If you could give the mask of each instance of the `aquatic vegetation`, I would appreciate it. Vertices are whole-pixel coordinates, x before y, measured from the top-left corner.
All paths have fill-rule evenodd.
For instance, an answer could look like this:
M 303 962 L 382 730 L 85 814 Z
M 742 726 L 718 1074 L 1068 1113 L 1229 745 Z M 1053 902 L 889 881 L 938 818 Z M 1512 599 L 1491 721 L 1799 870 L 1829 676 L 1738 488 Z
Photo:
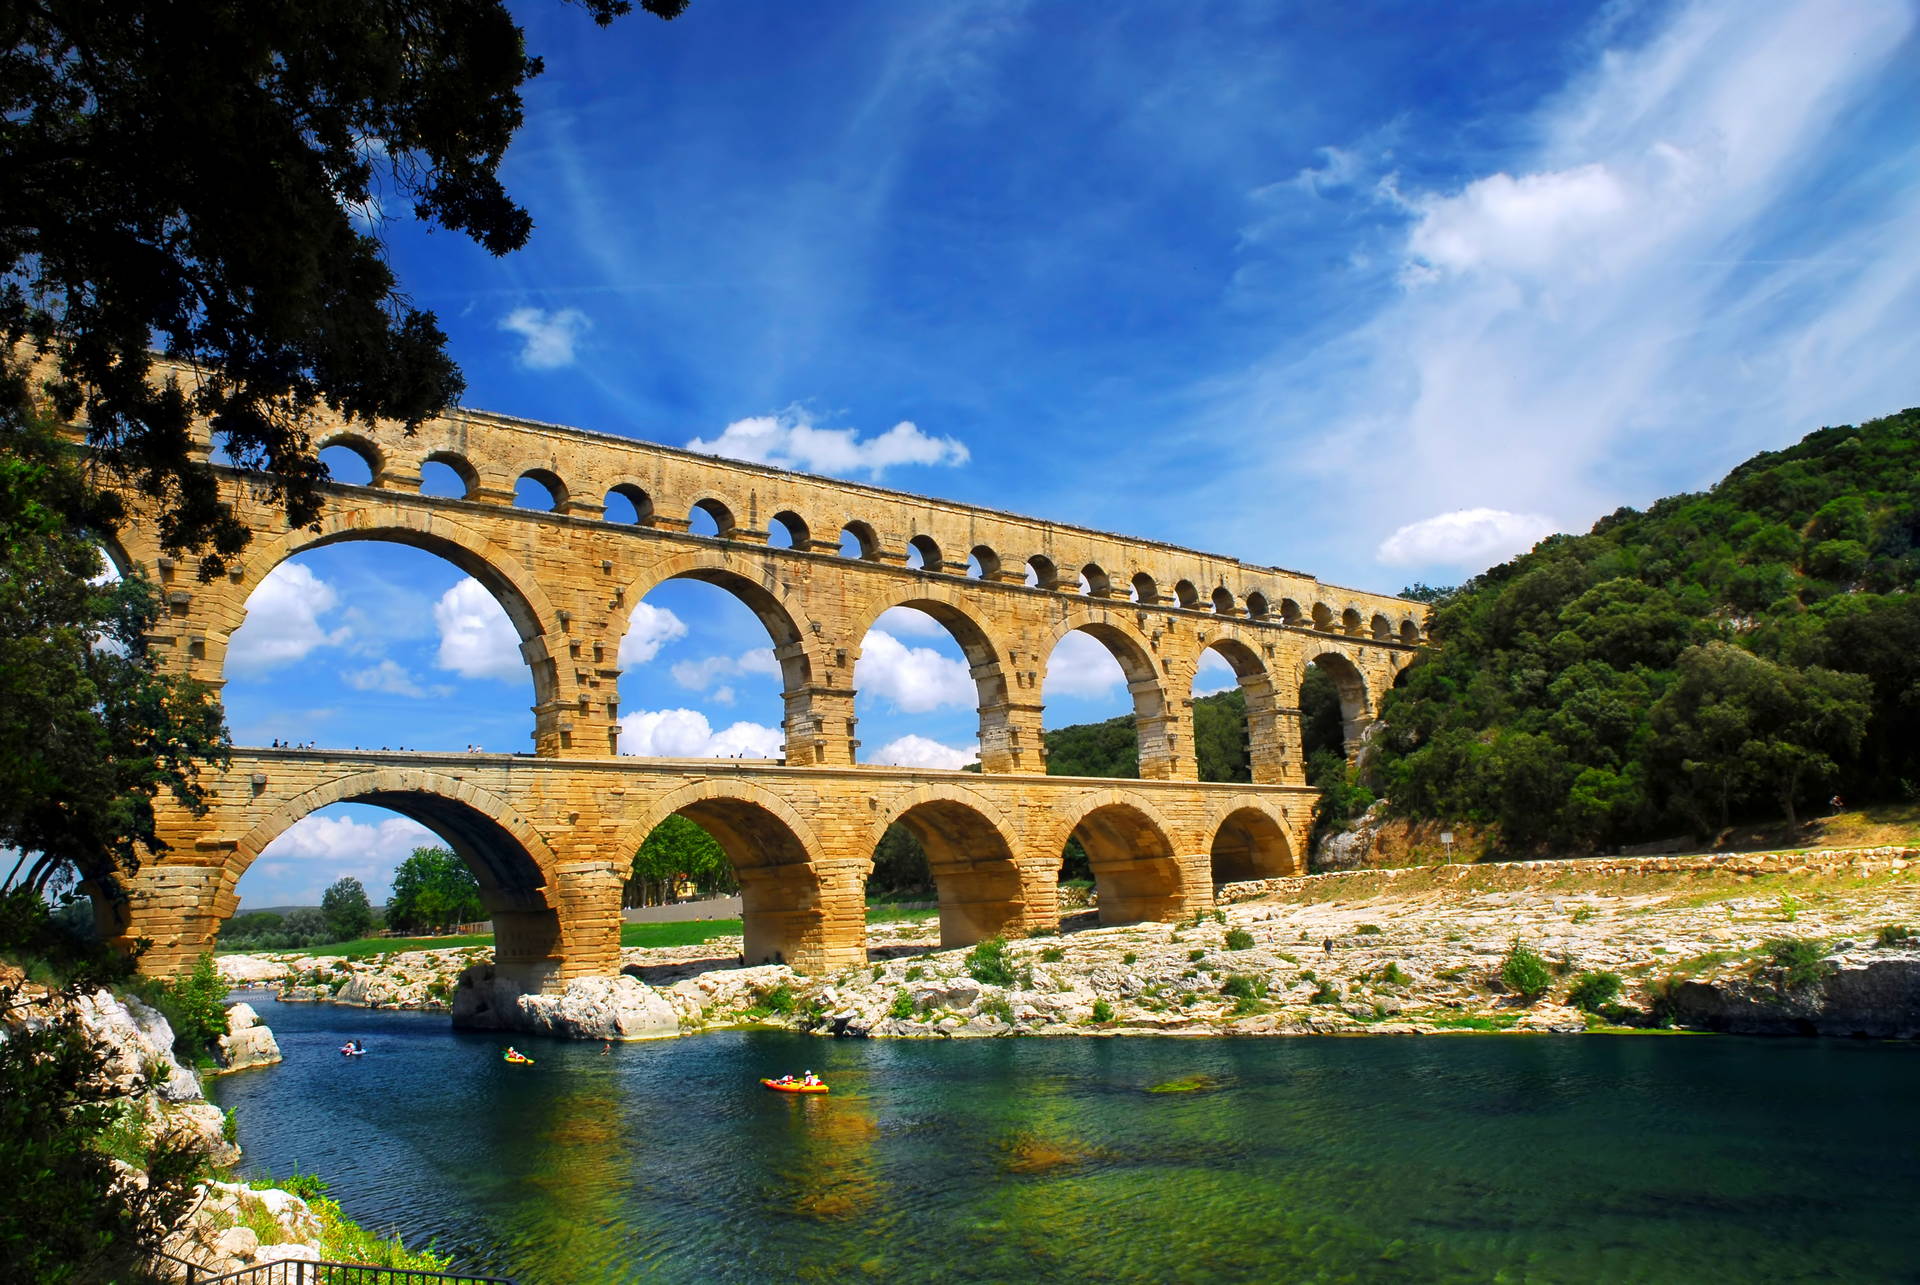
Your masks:
M 1045 1139 L 1029 1133 L 1021 1133 L 1002 1141 L 1000 1145 L 1003 1153 L 1002 1167 L 1011 1173 L 1034 1174 L 1078 1165 L 1097 1155 L 1093 1149 L 1077 1142 Z
M 1146 1092 L 1158 1094 L 1183 1094 L 1209 1091 L 1223 1086 L 1223 1082 L 1216 1076 L 1206 1073 L 1193 1073 L 1148 1086 Z

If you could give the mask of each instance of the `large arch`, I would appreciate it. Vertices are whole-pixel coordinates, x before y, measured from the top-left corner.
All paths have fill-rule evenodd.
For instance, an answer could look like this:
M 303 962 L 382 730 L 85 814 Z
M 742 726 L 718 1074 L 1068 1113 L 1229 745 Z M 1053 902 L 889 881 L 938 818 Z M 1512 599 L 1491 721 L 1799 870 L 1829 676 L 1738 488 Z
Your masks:
M 1216 888 L 1226 883 L 1289 876 L 1303 873 L 1294 854 L 1284 821 L 1258 805 L 1248 804 L 1236 808 L 1225 817 L 1215 831 L 1210 846 L 1212 881 Z
M 243 563 L 235 609 L 215 622 L 205 641 L 207 665 L 224 680 L 225 657 L 233 633 L 245 619 L 246 604 L 272 570 L 300 553 L 341 543 L 360 541 L 383 541 L 413 547 L 442 558 L 480 583 L 502 607 L 520 638 L 522 653 L 528 663 L 535 695 L 535 744 L 544 752 L 565 747 L 558 713 L 573 702 L 572 679 L 557 662 L 549 643 L 558 614 L 534 578 L 511 555 L 464 522 L 438 512 L 381 505 L 377 507 L 330 508 L 316 530 L 301 528 L 270 538 L 256 537 Z
M 1098 792 L 1063 802 L 1062 813 L 1072 819 L 1059 838 L 1061 848 L 1068 837 L 1077 838 L 1086 850 L 1094 877 L 1100 922 L 1104 925 L 1177 919 L 1191 908 L 1170 834 L 1174 831 L 1150 804 L 1121 790 Z
M 642 819 L 625 829 L 614 850 L 630 856 L 666 815 L 683 815 L 705 829 L 722 847 L 739 880 L 743 905 L 743 955 L 748 965 L 783 962 L 800 971 L 820 971 L 845 962 L 829 949 L 819 854 L 824 851 L 810 825 L 792 806 L 775 794 L 740 780 L 699 780 L 668 793 L 650 806 Z
M 1268 785 L 1285 780 L 1286 764 L 1285 739 L 1278 724 L 1280 702 L 1276 698 L 1276 688 L 1267 664 L 1253 647 L 1235 636 L 1223 635 L 1205 641 L 1195 657 L 1194 670 L 1209 651 L 1224 659 L 1232 670 L 1244 701 L 1249 781 Z
M 1373 702 L 1366 677 L 1355 662 L 1343 652 L 1331 649 L 1323 649 L 1308 656 L 1306 663 L 1319 668 L 1333 681 L 1341 703 L 1342 735 L 1344 752 L 1350 758 L 1358 751 L 1363 734 L 1373 721 Z M 1302 668 L 1299 679 L 1304 682 L 1306 670 Z
M 267 845 L 301 819 L 332 803 L 353 802 L 382 807 L 419 822 L 439 836 L 472 870 L 494 923 L 496 968 L 520 979 L 524 989 L 537 990 L 581 944 L 570 939 L 567 920 L 558 906 L 559 861 L 543 836 L 506 801 L 466 781 L 422 768 L 407 767 L 358 772 L 312 788 L 284 802 L 238 839 L 220 872 L 216 907 L 222 921 L 237 907 L 237 884 Z
M 976 688 L 977 733 L 983 771 L 1006 771 L 1009 765 L 1002 762 L 1015 735 L 1010 715 L 1011 699 L 1004 659 L 1007 650 L 976 616 L 977 602 L 971 594 L 942 585 L 924 584 L 901 588 L 864 612 L 864 622 L 853 635 L 863 641 L 886 611 L 898 608 L 917 610 L 931 617 L 945 629 L 965 657 Z M 850 656 L 849 673 L 857 680 L 858 652 Z
M 1030 915 L 1015 854 L 1017 842 L 995 818 L 997 810 L 976 792 L 941 784 L 920 787 L 899 800 L 872 832 L 873 847 L 889 826 L 898 823 L 907 827 L 923 847 L 938 893 L 942 947 L 966 946 L 990 937 L 1027 935 L 1038 924 Z
M 737 564 L 737 554 L 725 549 L 690 550 L 653 564 L 646 574 L 622 588 L 622 637 L 633 606 L 659 585 L 678 578 L 713 585 L 731 594 L 750 610 L 766 630 L 781 671 L 786 762 L 797 765 L 823 761 L 822 742 L 837 732 L 825 726 L 825 714 L 816 708 L 815 669 L 800 624 L 805 611 L 790 602 L 784 584 L 766 580 Z M 620 636 L 608 640 L 617 655 Z
M 1181 763 L 1191 763 L 1190 748 L 1177 744 L 1177 717 L 1168 700 L 1161 675 L 1154 663 L 1148 644 L 1134 629 L 1106 613 L 1070 612 L 1054 629 L 1047 645 L 1047 662 L 1050 667 L 1055 649 L 1068 634 L 1082 631 L 1101 643 L 1119 664 L 1131 693 L 1138 749 L 1139 774 L 1142 779 L 1167 779 L 1182 776 Z

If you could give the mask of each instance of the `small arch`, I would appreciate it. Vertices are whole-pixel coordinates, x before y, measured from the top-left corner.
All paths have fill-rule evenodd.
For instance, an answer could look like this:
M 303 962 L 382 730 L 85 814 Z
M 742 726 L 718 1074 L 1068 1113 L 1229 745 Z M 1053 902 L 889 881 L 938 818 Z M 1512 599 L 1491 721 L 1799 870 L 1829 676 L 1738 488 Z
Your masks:
M 1001 560 L 994 550 L 984 545 L 977 545 L 970 549 L 967 574 L 970 579 L 990 580 L 997 577 L 1001 568 Z
M 1211 878 L 1216 889 L 1227 883 L 1282 877 L 1303 873 L 1295 859 L 1284 827 L 1266 812 L 1256 807 L 1246 806 L 1234 810 L 1221 822 L 1210 844 Z
M 535 511 L 563 512 L 567 501 L 567 488 L 556 474 L 542 467 L 524 471 L 516 481 L 513 507 Z
M 1268 618 L 1270 609 L 1268 601 L 1265 595 L 1257 590 L 1248 594 L 1245 601 L 1246 613 L 1250 619 L 1259 620 L 1264 620 Z
M 384 464 L 383 454 L 375 443 L 361 435 L 349 433 L 334 433 L 322 439 L 317 456 L 327 468 L 330 481 L 340 485 L 370 486 L 382 475 Z
M 880 554 L 880 542 L 876 532 L 869 524 L 857 520 L 846 523 L 841 532 L 839 556 L 865 561 L 878 561 Z
M 944 571 L 944 564 L 939 546 L 930 536 L 919 534 L 912 537 L 908 544 L 907 566 L 911 569 L 918 569 L 934 572 Z
M 1179 606 L 1183 608 L 1192 609 L 1197 607 L 1200 599 L 1199 591 L 1191 581 L 1184 579 L 1178 581 L 1174 587 L 1174 595 Z
M 1282 623 L 1289 626 L 1300 627 L 1305 623 L 1305 615 L 1300 605 L 1296 600 L 1289 598 L 1282 598 L 1280 605 L 1280 611 Z
M 1089 563 L 1081 571 L 1081 584 L 1082 592 L 1090 596 L 1105 598 L 1111 595 L 1112 591 L 1111 579 L 1105 571 L 1096 564 Z
M 1157 585 L 1152 576 L 1144 572 L 1138 572 L 1132 578 L 1131 583 L 1133 600 L 1142 605 L 1155 605 L 1159 603 L 1160 597 Z
M 1408 645 L 1417 645 L 1420 640 L 1420 630 L 1418 624 L 1410 618 L 1402 621 L 1399 630 L 1399 638 L 1402 643 Z
M 471 499 L 478 489 L 479 481 L 477 472 L 465 457 L 455 452 L 434 451 L 422 461 L 420 493 L 432 497 L 456 499 Z
M 651 497 L 643 489 L 631 483 L 621 483 L 611 488 L 604 497 L 604 516 L 607 521 L 626 525 L 651 526 L 654 515 L 654 507 Z
M 1028 559 L 1028 585 L 1050 591 L 1059 587 L 1060 579 L 1058 568 L 1052 560 L 1044 555 L 1036 554 Z
M 1384 614 L 1375 613 L 1370 622 L 1370 628 L 1373 638 L 1382 641 L 1392 641 L 1394 637 L 1394 632 L 1392 624 Z
M 1312 607 L 1312 625 L 1315 630 L 1330 633 L 1334 631 L 1334 619 L 1332 611 L 1325 603 L 1317 602 Z
M 1356 608 L 1348 607 L 1341 613 L 1341 631 L 1349 636 L 1361 636 L 1364 631 L 1364 627 L 1362 615 Z
M 769 546 L 805 550 L 811 542 L 810 529 L 804 519 L 791 510 L 783 510 L 773 515 L 769 525 Z
M 1211 596 L 1212 608 L 1216 614 L 1226 615 L 1237 614 L 1237 610 L 1234 595 L 1222 584 L 1214 590 Z
M 706 497 L 694 502 L 689 513 L 689 533 L 719 539 L 735 539 L 738 529 L 734 514 L 728 505 L 714 497 Z

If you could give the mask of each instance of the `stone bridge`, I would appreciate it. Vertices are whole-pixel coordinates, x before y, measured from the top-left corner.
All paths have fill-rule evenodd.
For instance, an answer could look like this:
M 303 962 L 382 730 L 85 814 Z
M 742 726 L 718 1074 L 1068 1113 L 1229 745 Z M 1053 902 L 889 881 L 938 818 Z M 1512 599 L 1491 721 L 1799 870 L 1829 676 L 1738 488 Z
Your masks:
M 501 962 L 539 985 L 616 968 L 620 881 L 642 839 L 663 816 L 679 812 L 713 832 L 735 864 L 744 889 L 748 956 L 826 970 L 864 958 L 863 885 L 880 832 L 899 820 L 925 843 L 940 891 L 942 938 L 951 945 L 1057 923 L 1055 883 L 1065 840 L 1077 835 L 1092 857 L 1103 920 L 1166 918 L 1212 905 L 1213 882 L 1297 872 L 1312 810 L 1302 762 L 1298 691 L 1309 664 L 1329 671 L 1340 693 L 1350 750 L 1422 640 L 1423 608 L 1403 600 L 1324 585 L 1307 575 L 1147 541 L 610 436 L 463 410 L 408 433 L 341 425 L 314 437 L 366 461 L 369 485 L 330 485 L 317 529 L 290 529 L 256 476 L 221 467 L 222 487 L 254 534 L 243 560 L 212 582 L 163 554 L 139 509 L 111 550 L 124 569 L 139 568 L 159 585 L 167 608 L 155 641 L 171 665 L 216 686 L 249 596 L 276 565 L 305 550 L 346 541 L 391 541 L 450 560 L 493 593 L 517 629 L 534 688 L 530 752 L 511 756 L 240 749 L 201 818 L 162 805 L 162 836 L 170 846 L 136 876 L 117 929 L 155 941 L 147 967 L 170 972 L 210 945 L 235 905 L 237 880 L 268 841 L 314 809 L 348 799 L 386 806 L 430 826 L 473 866 L 499 930 Z M 675 577 L 703 581 L 735 594 L 765 626 L 782 674 L 785 753 L 779 761 L 661 761 L 618 755 L 619 649 L 633 607 L 653 587 Z M 892 607 L 918 608 L 945 626 L 966 656 L 978 692 L 979 773 L 860 765 L 852 679 L 868 627 Z M 1053 645 L 1076 629 L 1102 642 L 1126 673 L 1139 737 L 1140 781 L 1074 779 L 1045 775 L 1041 693 Z M 1251 785 L 1197 781 L 1190 694 L 1195 670 L 1210 649 L 1231 664 L 1247 700 Z M 422 494 L 423 472 L 438 465 L 464 494 Z M 530 478 L 551 501 L 546 509 L 516 506 L 516 490 Z

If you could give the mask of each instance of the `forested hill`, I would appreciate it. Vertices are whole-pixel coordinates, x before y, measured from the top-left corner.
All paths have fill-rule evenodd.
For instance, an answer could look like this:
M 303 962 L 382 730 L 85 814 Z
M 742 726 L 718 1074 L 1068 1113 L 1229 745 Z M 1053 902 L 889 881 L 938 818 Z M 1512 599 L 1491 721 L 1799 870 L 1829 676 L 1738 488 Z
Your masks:
M 1920 791 L 1920 598 L 1920 409 L 1857 426 L 1822 429 L 1791 448 L 1751 458 L 1707 493 L 1670 496 L 1643 512 L 1622 508 L 1582 536 L 1557 536 L 1441 597 L 1430 626 L 1437 647 L 1417 661 L 1383 705 L 1384 728 L 1367 759 L 1368 781 L 1401 815 L 1494 822 L 1503 848 L 1582 850 L 1690 831 L 1705 835 L 1733 822 L 1788 818 L 1841 793 L 1849 803 L 1915 797 Z

